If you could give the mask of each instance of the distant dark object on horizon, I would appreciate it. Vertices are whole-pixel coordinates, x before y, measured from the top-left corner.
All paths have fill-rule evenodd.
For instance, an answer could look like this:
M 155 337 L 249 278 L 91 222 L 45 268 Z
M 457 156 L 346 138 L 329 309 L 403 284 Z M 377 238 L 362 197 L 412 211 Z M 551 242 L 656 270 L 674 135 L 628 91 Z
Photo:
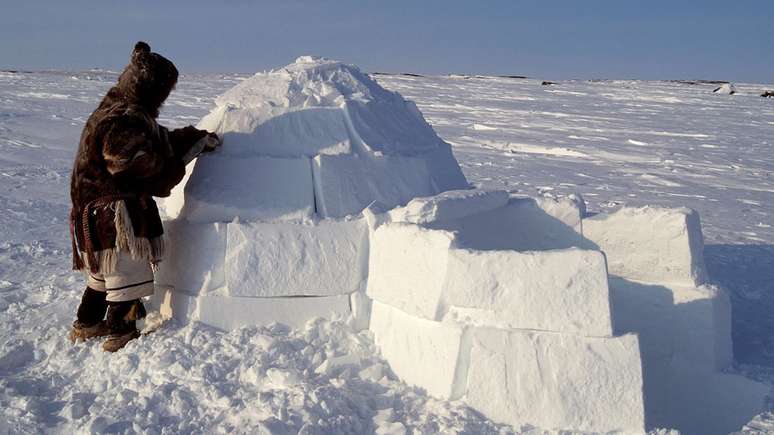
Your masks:
M 542 81 L 541 85 L 544 86 L 554 85 L 558 83 L 551 81 Z
M 501 75 L 497 77 L 504 78 L 521 79 L 525 79 L 529 78 L 527 76 L 515 75 Z
M 766 90 L 768 91 L 764 91 L 760 96 L 766 98 L 774 98 L 774 91 Z
M 731 83 L 727 81 L 717 80 L 703 80 L 699 79 L 697 80 L 666 80 L 667 82 L 685 84 L 691 85 L 710 84 L 721 85 Z
M 736 92 L 734 85 L 731 83 L 725 83 L 713 90 L 713 94 L 714 93 L 729 95 L 734 95 Z
M 381 75 L 390 76 L 397 75 L 413 77 L 424 77 L 423 75 L 414 73 L 398 73 L 378 72 L 373 72 L 369 74 L 376 75 Z

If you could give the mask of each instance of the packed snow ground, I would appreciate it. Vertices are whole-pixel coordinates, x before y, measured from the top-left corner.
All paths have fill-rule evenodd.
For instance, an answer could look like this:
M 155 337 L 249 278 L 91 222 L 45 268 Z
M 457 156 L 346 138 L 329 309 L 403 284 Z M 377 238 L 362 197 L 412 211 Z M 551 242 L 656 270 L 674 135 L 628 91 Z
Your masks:
M 109 71 L 84 72 L 0 73 L 0 340 L 0 430 L 16 433 L 60 432 L 161 433 L 255 432 L 259 425 L 272 432 L 403 432 L 530 432 L 530 428 L 511 428 L 493 424 L 460 403 L 438 401 L 395 380 L 375 352 L 369 332 L 354 333 L 345 321 L 315 322 L 300 331 L 281 328 L 246 328 L 226 334 L 201 325 L 170 325 L 134 343 L 118 355 L 105 355 L 95 342 L 72 347 L 65 338 L 83 287 L 82 279 L 69 271 L 68 196 L 70 167 L 82 125 L 117 75 Z M 441 137 L 450 142 L 467 178 L 480 187 L 513 189 L 530 195 L 582 193 L 592 212 L 648 204 L 692 207 L 701 213 L 706 245 L 705 256 L 711 278 L 732 294 L 736 369 L 746 375 L 774 385 L 774 147 L 774 101 L 758 97 L 766 85 L 736 84 L 736 96 L 712 94 L 715 85 L 668 82 L 610 81 L 573 81 L 540 87 L 540 80 L 478 77 L 425 77 L 378 75 L 379 83 L 414 100 Z M 195 123 L 213 107 L 213 99 L 245 77 L 237 75 L 184 76 L 162 112 L 160 123 L 173 127 Z M 774 402 L 770 412 L 759 415 L 744 430 L 749 433 L 774 432 Z

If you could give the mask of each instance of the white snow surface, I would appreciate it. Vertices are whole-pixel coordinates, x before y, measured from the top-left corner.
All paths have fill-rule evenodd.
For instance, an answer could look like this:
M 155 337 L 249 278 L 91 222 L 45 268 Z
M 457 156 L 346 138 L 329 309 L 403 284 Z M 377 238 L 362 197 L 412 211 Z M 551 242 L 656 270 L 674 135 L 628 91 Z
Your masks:
M 314 321 L 293 329 L 281 326 L 248 327 L 225 333 L 197 323 L 182 326 L 173 321 L 114 355 L 103 354 L 97 341 L 73 346 L 65 339 L 84 285 L 81 277 L 69 271 L 68 196 L 71 162 L 83 123 L 118 75 L 110 71 L 54 72 L 0 72 L 0 248 L 0 431 L 15 433 L 212 433 L 224 432 L 317 433 L 545 433 L 531 426 L 515 427 L 494 424 L 459 401 L 440 401 L 397 380 L 377 353 L 370 331 L 355 332 L 351 320 Z M 698 82 L 569 81 L 547 88 L 536 80 L 483 77 L 379 75 L 379 84 L 416 102 L 430 124 L 452 148 L 468 180 L 481 188 L 503 188 L 525 194 L 556 196 L 582 193 L 591 213 L 631 206 L 691 207 L 700 213 L 704 233 L 706 272 L 709 280 L 730 292 L 735 364 L 729 372 L 774 385 L 774 211 L 774 143 L 774 105 L 758 96 L 765 85 L 735 83 L 735 96 L 712 94 L 715 85 Z M 170 128 L 194 123 L 211 110 L 215 96 L 250 77 L 226 74 L 183 76 L 159 119 Z M 307 102 L 324 117 L 344 99 L 367 100 L 370 92 L 354 84 L 326 92 L 329 98 Z M 740 428 L 741 433 L 774 433 L 774 400 L 768 409 Z M 191 277 L 192 289 L 210 290 L 222 276 Z M 369 132 L 374 149 L 389 155 L 398 145 L 377 140 L 381 132 Z M 216 107 L 248 105 L 250 96 L 234 99 L 226 93 Z M 329 131 L 313 133 L 322 138 L 338 139 L 341 130 L 331 121 Z M 338 156 L 353 145 L 336 143 L 322 154 Z M 271 96 L 279 107 L 289 107 L 280 95 L 254 95 L 254 102 Z M 298 122 L 291 116 L 280 128 L 297 129 Z M 352 111 L 367 124 L 368 111 Z M 206 237 L 220 237 L 214 225 Z
M 375 200 L 388 207 L 404 204 L 415 197 L 435 194 L 446 190 L 467 188 L 468 184 L 450 152 L 450 145 L 439 138 L 413 102 L 407 101 L 397 93 L 387 90 L 354 66 L 322 58 L 303 56 L 281 69 L 256 74 L 235 86 L 216 99 L 216 107 L 199 122 L 198 127 L 218 133 L 225 144 L 211 156 L 202 157 L 189 165 L 190 176 L 175 188 L 163 207 L 170 218 L 184 218 L 197 222 L 230 221 L 235 218 L 246 220 L 305 220 L 313 212 L 322 217 L 341 217 L 358 213 Z

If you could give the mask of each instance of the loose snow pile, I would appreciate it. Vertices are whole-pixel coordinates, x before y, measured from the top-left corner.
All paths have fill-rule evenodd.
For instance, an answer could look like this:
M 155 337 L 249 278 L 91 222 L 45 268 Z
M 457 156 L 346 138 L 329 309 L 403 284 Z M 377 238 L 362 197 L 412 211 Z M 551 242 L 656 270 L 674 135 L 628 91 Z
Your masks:
M 283 69 L 253 76 L 217 98 L 215 108 L 199 125 L 224 136 L 224 148 L 193 163 L 188 178 L 165 203 L 171 251 L 156 280 L 164 290 L 158 303 L 164 315 L 183 321 L 197 320 L 225 330 L 277 322 L 301 328 L 312 317 L 343 318 L 354 330 L 369 328 L 382 355 L 399 378 L 441 399 L 461 399 L 491 419 L 516 426 L 531 424 L 556 430 L 639 431 L 656 427 L 675 427 L 690 433 L 719 433 L 736 428 L 761 408 L 768 388 L 741 377 L 720 373 L 731 364 L 730 309 L 725 292 L 705 285 L 701 230 L 697 215 L 689 210 L 629 209 L 585 220 L 582 198 L 558 200 L 515 197 L 506 191 L 462 190 L 468 185 L 448 146 L 432 130 L 415 106 L 383 88 L 351 66 L 319 58 L 303 57 Z M 680 408 L 699 401 L 701 407 Z

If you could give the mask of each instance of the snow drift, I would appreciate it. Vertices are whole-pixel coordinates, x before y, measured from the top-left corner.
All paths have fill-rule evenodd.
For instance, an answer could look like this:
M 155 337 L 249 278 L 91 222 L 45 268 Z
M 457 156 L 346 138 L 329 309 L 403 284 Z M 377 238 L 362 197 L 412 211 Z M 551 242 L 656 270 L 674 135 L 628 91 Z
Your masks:
M 463 400 L 493 420 L 518 426 L 528 424 L 559 430 L 640 432 L 650 427 L 675 427 L 690 433 L 723 433 L 734 429 L 761 406 L 766 389 L 758 383 L 720 372 L 731 364 L 729 306 L 723 290 L 706 285 L 699 216 L 687 209 L 625 209 L 613 215 L 585 216 L 583 199 L 518 198 L 506 191 L 471 190 L 447 144 L 434 133 L 414 104 L 382 88 L 352 65 L 304 56 L 288 67 L 250 77 L 217 99 L 215 108 L 198 126 L 223 135 L 223 148 L 192 163 L 187 178 L 163 204 L 172 251 L 157 275 L 162 312 L 185 321 L 199 321 L 224 329 L 275 322 L 299 326 L 314 317 L 348 317 L 353 326 L 370 329 L 381 353 L 397 376 L 439 398 Z

